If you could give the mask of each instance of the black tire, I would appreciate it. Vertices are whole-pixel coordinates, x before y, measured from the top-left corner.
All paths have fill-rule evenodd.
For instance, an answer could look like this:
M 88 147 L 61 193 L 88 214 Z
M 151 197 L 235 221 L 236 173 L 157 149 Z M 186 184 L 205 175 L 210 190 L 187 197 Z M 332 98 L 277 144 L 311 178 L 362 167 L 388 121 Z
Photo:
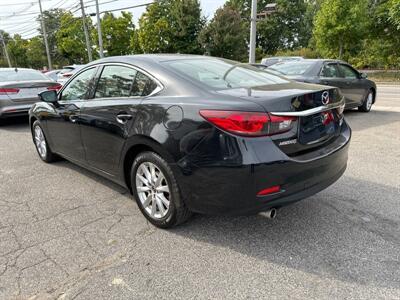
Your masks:
M 370 89 L 367 94 L 364 100 L 362 105 L 358 107 L 358 110 L 362 112 L 369 112 L 371 109 L 374 102 L 374 93 L 372 89 Z
M 42 127 L 39 121 L 37 120 L 33 123 L 31 132 L 34 144 L 37 152 L 41 160 L 42 160 L 47 163 L 50 163 L 58 160 L 58 156 L 52 152 L 49 146 Z M 35 139 L 35 130 L 37 127 L 40 128 L 41 132 L 42 132 L 45 143 L 45 150 L 46 148 L 45 154 L 41 153 Z
M 131 184 L 134 197 L 141 211 L 148 221 L 160 228 L 170 228 L 186 221 L 190 218 L 192 214 L 185 205 L 176 179 L 171 169 L 168 164 L 164 159 L 154 152 L 147 151 L 139 154 L 133 162 L 131 170 Z M 165 179 L 169 189 L 168 195 L 169 205 L 165 216 L 157 218 L 151 216 L 149 212 L 146 209 L 141 201 L 137 190 L 136 177 L 139 167 L 144 163 L 151 163 L 161 172 Z M 151 200 L 152 205 L 150 206 L 156 205 L 156 209 L 159 207 Z

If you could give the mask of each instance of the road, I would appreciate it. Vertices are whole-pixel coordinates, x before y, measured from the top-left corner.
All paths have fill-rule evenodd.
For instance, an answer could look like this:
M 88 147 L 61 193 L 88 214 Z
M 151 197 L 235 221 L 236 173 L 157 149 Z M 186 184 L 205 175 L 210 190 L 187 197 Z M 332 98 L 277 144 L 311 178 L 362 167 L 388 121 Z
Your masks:
M 270 220 L 260 215 L 248 217 L 214 217 L 197 215 L 190 222 L 172 230 L 159 230 L 147 223 L 129 194 L 123 189 L 83 169 L 65 161 L 52 164 L 41 163 L 34 149 L 25 119 L 8 121 L 0 127 L 0 299 L 271 299 L 400 299 L 400 87 L 380 86 L 377 103 L 371 113 L 346 112 L 346 117 L 353 130 L 348 169 L 343 177 L 334 185 L 314 196 L 279 211 L 276 219 Z

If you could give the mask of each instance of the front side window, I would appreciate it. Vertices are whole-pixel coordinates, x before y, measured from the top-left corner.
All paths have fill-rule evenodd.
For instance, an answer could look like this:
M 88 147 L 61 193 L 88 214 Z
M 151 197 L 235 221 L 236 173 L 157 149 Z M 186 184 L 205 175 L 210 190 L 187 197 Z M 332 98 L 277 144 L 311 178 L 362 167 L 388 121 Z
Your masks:
M 345 78 L 350 79 L 354 79 L 358 78 L 358 74 L 351 68 L 349 66 L 340 64 L 339 67 L 341 71 L 341 72 Z
M 336 78 L 340 77 L 339 74 L 336 64 L 328 64 L 323 67 L 322 74 L 320 74 L 324 77 L 331 78 Z
M 81 100 L 85 99 L 90 87 L 91 80 L 95 74 L 96 68 L 92 68 L 87 70 L 86 70 L 81 73 L 73 79 L 72 80 L 65 88 L 62 92 L 61 98 L 60 100 L 66 101 L 77 100 Z
M 134 69 L 128 67 L 120 66 L 115 66 L 111 65 L 109 66 L 105 66 L 100 77 L 95 94 L 95 98 L 104 98 L 125 97 L 129 97 L 131 94 L 133 86 L 133 83 L 138 72 Z

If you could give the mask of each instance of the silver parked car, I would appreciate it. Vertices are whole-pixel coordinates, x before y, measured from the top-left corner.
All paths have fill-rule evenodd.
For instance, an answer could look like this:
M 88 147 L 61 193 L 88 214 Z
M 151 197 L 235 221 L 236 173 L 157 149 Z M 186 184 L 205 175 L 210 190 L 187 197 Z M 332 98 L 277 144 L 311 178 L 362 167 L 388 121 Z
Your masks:
M 58 79 L 58 74 L 62 71 L 59 69 L 55 69 L 57 70 L 48 71 L 44 73 L 46 76 L 50 77 L 53 81 L 57 81 Z
M 75 65 L 64 66 L 63 69 L 58 72 L 57 77 L 57 82 L 63 85 L 68 81 L 70 77 L 83 67 L 85 65 L 77 65 L 73 64 Z
M 24 115 L 28 115 L 28 112 L 32 104 L 39 101 L 38 93 L 39 93 L 45 90 L 57 90 L 61 88 L 60 84 L 53 81 L 51 79 L 40 72 L 32 69 L 0 68 L 0 119 L 12 116 Z

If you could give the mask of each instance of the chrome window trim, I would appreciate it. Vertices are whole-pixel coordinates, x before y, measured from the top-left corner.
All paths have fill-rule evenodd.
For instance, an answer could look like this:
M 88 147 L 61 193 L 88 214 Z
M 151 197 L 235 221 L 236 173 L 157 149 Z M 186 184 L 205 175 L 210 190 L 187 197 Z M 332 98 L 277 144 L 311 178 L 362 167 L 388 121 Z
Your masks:
M 337 108 L 344 107 L 345 103 L 345 100 L 343 96 L 342 99 L 338 102 L 330 104 L 323 106 L 321 106 L 306 110 L 302 111 L 290 112 L 270 112 L 271 115 L 282 116 L 283 116 L 304 117 L 323 112 Z

